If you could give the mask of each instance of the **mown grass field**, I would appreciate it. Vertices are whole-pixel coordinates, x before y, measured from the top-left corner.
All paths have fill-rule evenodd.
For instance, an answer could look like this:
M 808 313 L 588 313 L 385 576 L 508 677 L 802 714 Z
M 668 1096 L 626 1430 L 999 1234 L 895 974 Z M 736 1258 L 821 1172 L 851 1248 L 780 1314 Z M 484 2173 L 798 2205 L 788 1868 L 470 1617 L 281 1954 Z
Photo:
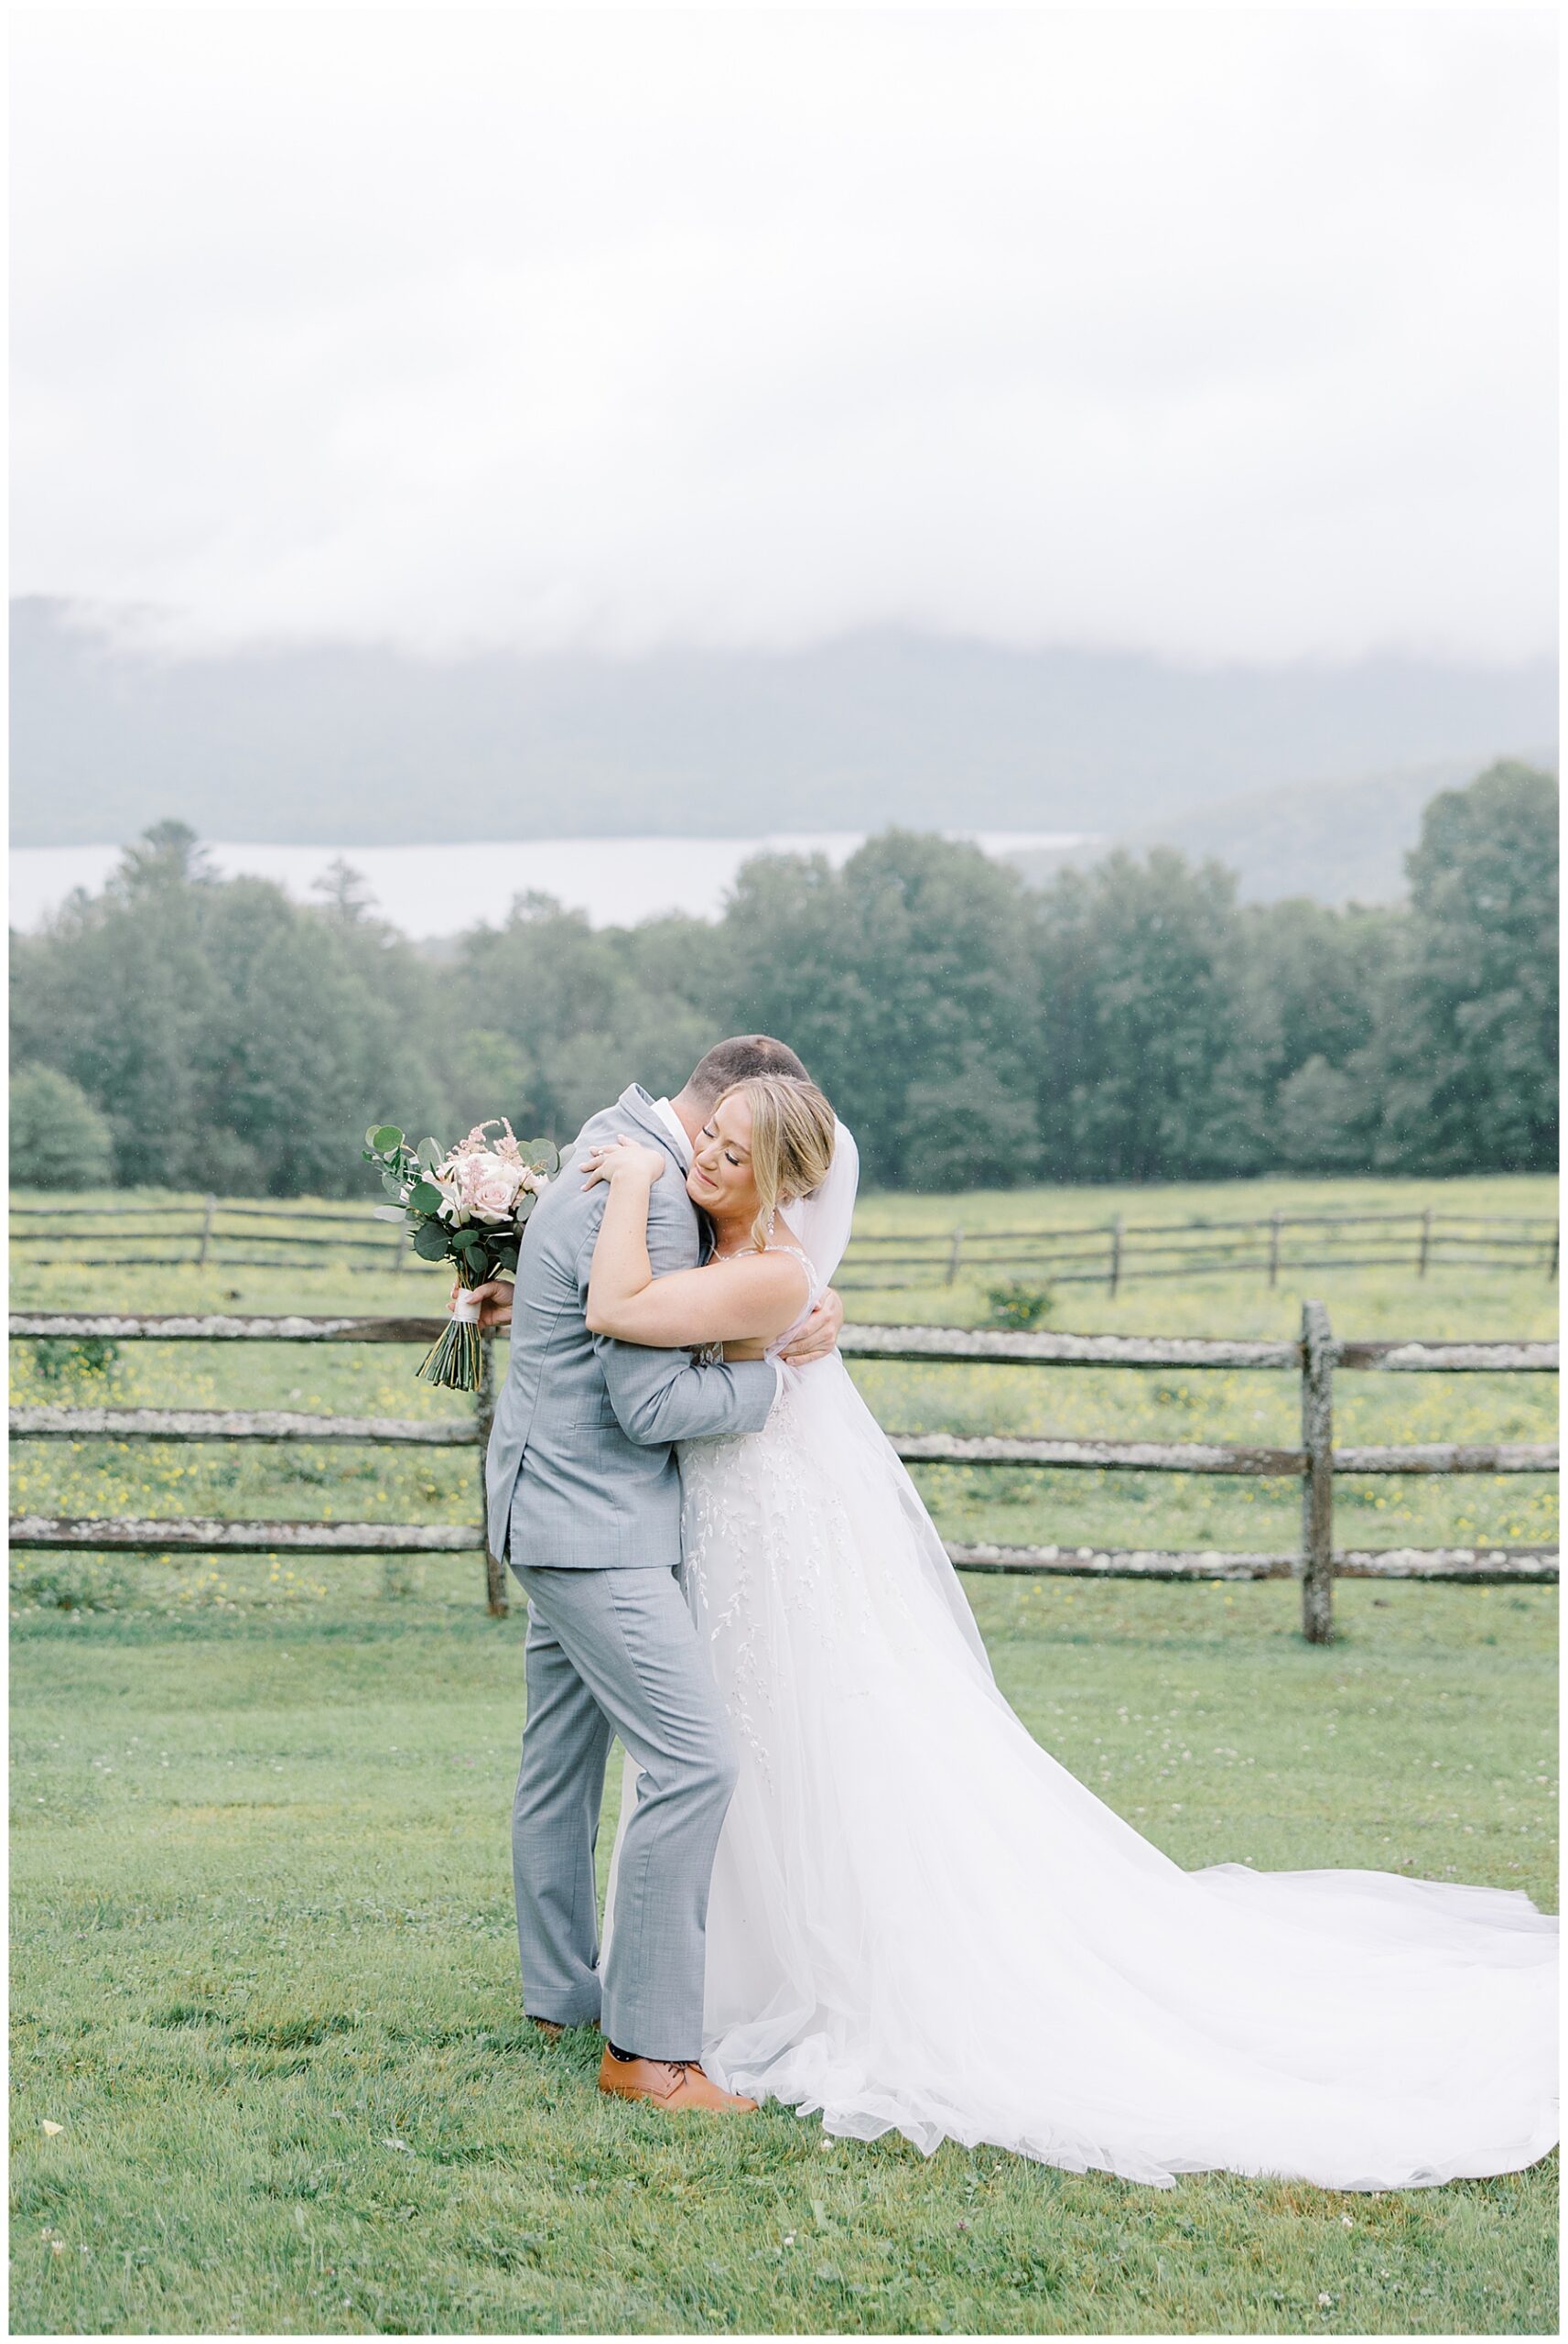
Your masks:
M 1516 2176 L 1371 2198 L 1217 2175 L 1157 2192 L 948 2146 L 928 2164 L 900 2140 L 828 2147 L 815 2124 L 773 2111 L 740 2130 L 684 2127 L 599 2100 L 593 2038 L 543 2046 L 521 2018 L 505 1831 L 520 1717 L 522 1621 L 491 1623 L 452 1582 L 388 1597 L 373 1566 L 341 1566 L 326 1600 L 208 1604 L 178 1620 L 32 1611 L 16 1622 L 13 1666 L 13 2326 L 23 2330 L 1300 2332 L 1550 2332 L 1554 2327 L 1554 2161 Z M 1552 1606 L 1549 1590 L 1344 1590 L 1342 1645 L 1303 1646 L 1289 1590 L 977 1584 L 974 1598 L 1004 1687 L 1036 1734 L 1178 1861 L 1365 1864 L 1519 1885 L 1552 1904 Z
M 486 1619 L 475 1556 L 407 1561 L 12 1558 L 13 2328 L 27 2330 L 1546 2333 L 1555 2329 L 1555 2158 L 1521 2176 L 1367 2198 L 1218 2175 L 1157 2192 L 947 2147 L 928 2163 L 902 2141 L 827 2145 L 815 2124 L 773 2110 L 739 2131 L 683 2127 L 598 2099 L 593 2040 L 544 2046 L 522 2021 L 505 1829 L 522 1715 L 522 1618 Z M 1555 1590 L 1341 1585 L 1335 1645 L 1303 1644 L 1292 1588 L 968 1581 L 1003 1687 L 1039 1739 L 1182 1863 L 1360 1864 L 1519 1887 L 1554 1910 Z M 472 1520 L 473 1456 L 29 1443 L 18 1449 L 12 1510 Z M 1290 1376 L 865 1368 L 862 1382 L 886 1424 L 1292 1439 L 1297 1392 Z M 1163 1477 L 935 1473 L 925 1487 L 948 1535 L 1241 1546 L 1294 1543 L 1295 1490 Z M 14 1345 L 16 1396 L 417 1415 L 465 1405 L 413 1382 L 406 1351 L 127 1345 L 102 1369 Z M 254 1310 L 438 1308 L 443 1289 L 428 1274 L 90 1271 L 31 1263 L 15 1275 L 14 1302 Z M 1537 1276 L 1364 1272 L 1324 1291 L 1339 1332 L 1520 1336 L 1552 1331 L 1556 1291 Z M 1546 1378 L 1339 1378 L 1339 1438 L 1548 1438 L 1555 1397 Z M 1549 1488 L 1505 1480 L 1340 1486 L 1342 1544 L 1552 1537 Z M 1301 1292 L 1230 1279 L 1061 1293 L 1052 1325 L 1236 1334 L 1293 1331 Z M 927 1297 L 855 1296 L 857 1316 L 981 1317 L 984 1298 L 959 1286 Z M 1506 1211 L 1551 1210 L 1546 1183 L 1446 1184 Z M 1000 1200 L 1014 1222 L 1099 1216 L 1077 1194 Z M 867 1225 L 916 1210 L 947 1226 L 957 1199 L 869 1199 Z M 1139 1210 L 1178 1219 L 1194 1192 L 1165 1191 Z

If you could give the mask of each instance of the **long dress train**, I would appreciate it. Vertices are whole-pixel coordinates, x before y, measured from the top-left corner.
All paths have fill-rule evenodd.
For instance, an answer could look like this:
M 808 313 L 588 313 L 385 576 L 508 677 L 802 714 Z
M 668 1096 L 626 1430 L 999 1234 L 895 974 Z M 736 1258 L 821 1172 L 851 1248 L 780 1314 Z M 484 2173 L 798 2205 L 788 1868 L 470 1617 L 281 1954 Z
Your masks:
M 704 2064 L 728 2088 L 818 2112 L 829 2132 L 865 2139 L 895 2128 L 927 2154 L 945 2139 L 993 2144 L 1073 2171 L 1097 2168 L 1160 2187 L 1184 2172 L 1221 2168 L 1359 2190 L 1414 2187 L 1528 2167 L 1556 2141 L 1555 1922 L 1519 1890 L 1442 1883 L 1357 1869 L 1260 1873 L 1235 1862 L 1184 1871 L 1038 1746 L 997 1688 L 967 1601 L 918 1495 L 837 1357 L 789 1378 L 763 1432 L 683 1445 L 685 1585 L 739 1742 L 741 1769 L 713 1872 L 708 1923 Z

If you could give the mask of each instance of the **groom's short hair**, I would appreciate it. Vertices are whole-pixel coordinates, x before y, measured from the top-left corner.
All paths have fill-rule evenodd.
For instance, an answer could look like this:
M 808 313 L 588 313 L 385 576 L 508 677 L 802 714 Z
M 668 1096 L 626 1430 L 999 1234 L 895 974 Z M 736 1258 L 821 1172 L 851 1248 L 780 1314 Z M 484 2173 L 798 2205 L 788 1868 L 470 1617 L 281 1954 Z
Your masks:
M 765 1035 L 752 1034 L 730 1037 L 713 1047 L 697 1065 L 684 1088 L 704 1106 L 708 1106 L 733 1084 L 764 1075 L 777 1075 L 809 1080 L 804 1063 L 787 1045 Z

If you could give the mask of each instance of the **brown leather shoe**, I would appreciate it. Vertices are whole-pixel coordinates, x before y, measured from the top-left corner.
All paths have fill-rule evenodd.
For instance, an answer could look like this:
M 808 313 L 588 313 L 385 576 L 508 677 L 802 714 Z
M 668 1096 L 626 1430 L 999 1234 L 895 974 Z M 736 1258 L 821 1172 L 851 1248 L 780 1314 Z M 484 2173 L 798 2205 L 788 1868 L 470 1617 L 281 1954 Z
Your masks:
M 598 2078 L 600 2091 L 632 2100 L 646 2100 L 668 2111 L 689 2110 L 732 2113 L 756 2112 L 757 2101 L 723 2091 L 708 2078 L 698 2062 L 669 2062 L 640 2058 L 619 2060 L 606 2047 Z

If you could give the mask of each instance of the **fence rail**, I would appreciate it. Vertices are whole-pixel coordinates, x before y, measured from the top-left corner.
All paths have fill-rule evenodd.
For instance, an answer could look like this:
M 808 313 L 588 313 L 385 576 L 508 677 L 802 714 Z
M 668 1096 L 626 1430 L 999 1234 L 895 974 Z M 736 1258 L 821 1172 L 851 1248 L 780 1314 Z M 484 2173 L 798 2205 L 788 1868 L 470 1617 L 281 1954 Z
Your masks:
M 1482 1266 L 1558 1276 L 1558 1224 L 1548 1217 L 1470 1214 L 1425 1207 L 1346 1214 L 1284 1210 L 1253 1218 L 1133 1223 L 1124 1218 L 1051 1229 L 867 1232 L 852 1238 L 838 1282 L 844 1291 L 898 1291 L 954 1285 L 961 1275 L 1029 1273 L 1055 1284 L 1091 1283 L 1115 1292 L 1133 1279 L 1251 1273 L 1276 1286 L 1281 1275 L 1329 1268 L 1405 1267 L 1422 1277 L 1439 1269 Z M 103 1207 L 61 1218 L 48 1208 L 16 1207 L 11 1213 L 13 1244 L 49 1244 L 55 1261 L 79 1266 L 275 1267 L 303 1271 L 401 1272 L 412 1259 L 403 1231 L 374 1222 L 365 1206 L 326 1210 L 225 1202 L 211 1195 L 197 1205 Z M 153 1242 L 177 1251 L 60 1253 L 61 1226 L 84 1244 Z M 1306 1252 L 1288 1250 L 1292 1232 L 1302 1232 Z
M 1098 1283 L 1115 1294 L 1130 1279 L 1256 1273 L 1276 1286 L 1281 1272 L 1376 1266 L 1411 1267 L 1422 1278 L 1435 1268 L 1474 1266 L 1540 1271 L 1552 1280 L 1558 1273 L 1558 1224 L 1549 1217 L 1476 1215 L 1423 1207 L 1360 1213 L 1275 1212 L 1248 1219 L 1130 1223 L 1125 1217 L 1053 1229 L 867 1233 L 852 1240 L 838 1283 L 846 1291 L 896 1290 L 956 1282 L 959 1275 L 1028 1271 L 1054 1284 Z M 1291 1232 L 1312 1232 L 1305 1253 L 1286 1250 Z M 1381 1250 L 1335 1250 L 1335 1240 Z
M 1301 1369 L 1303 1354 L 1301 1341 L 1048 1333 L 901 1325 L 846 1325 L 838 1344 L 845 1356 L 880 1361 L 1214 1369 Z M 20 1311 L 10 1315 L 12 1338 L 430 1344 L 449 1322 L 444 1316 L 263 1315 Z M 1470 1342 L 1334 1340 L 1336 1365 L 1394 1372 L 1558 1372 L 1559 1345 L 1537 1340 Z
M 1294 1555 L 950 1543 L 947 1553 L 960 1570 L 1177 1580 L 1300 1578 L 1304 1635 L 1319 1643 L 1332 1636 L 1332 1587 L 1336 1576 L 1499 1583 L 1555 1582 L 1559 1566 L 1555 1547 L 1334 1549 L 1333 1503 L 1335 1474 L 1487 1474 L 1556 1471 L 1557 1447 L 1542 1443 L 1333 1446 L 1333 1379 L 1336 1369 L 1378 1373 L 1553 1373 L 1558 1346 L 1541 1341 L 1438 1342 L 1335 1340 L 1323 1305 L 1307 1303 L 1300 1341 L 1040 1334 L 909 1326 L 847 1326 L 840 1345 L 851 1359 L 1084 1368 L 1236 1368 L 1293 1373 L 1301 1380 L 1302 1444 L 1289 1449 L 1249 1444 L 1057 1439 L 1043 1437 L 889 1433 L 905 1462 L 1238 1475 L 1300 1480 L 1303 1492 L 1303 1544 Z M 11 1519 L 11 1546 L 19 1550 L 364 1554 L 484 1550 L 490 1610 L 507 1610 L 506 1573 L 487 1550 L 483 1524 L 399 1525 L 176 1517 L 67 1517 L 25 1514 Z M 364 1443 L 479 1449 L 480 1513 L 483 1513 L 483 1455 L 493 1409 L 493 1348 L 487 1340 L 471 1416 L 432 1420 L 332 1416 L 286 1411 L 24 1406 L 10 1411 L 12 1437 L 34 1439 Z M 183 1342 L 429 1343 L 447 1322 L 440 1318 L 22 1312 L 9 1318 L 13 1340 L 87 1339 Z

